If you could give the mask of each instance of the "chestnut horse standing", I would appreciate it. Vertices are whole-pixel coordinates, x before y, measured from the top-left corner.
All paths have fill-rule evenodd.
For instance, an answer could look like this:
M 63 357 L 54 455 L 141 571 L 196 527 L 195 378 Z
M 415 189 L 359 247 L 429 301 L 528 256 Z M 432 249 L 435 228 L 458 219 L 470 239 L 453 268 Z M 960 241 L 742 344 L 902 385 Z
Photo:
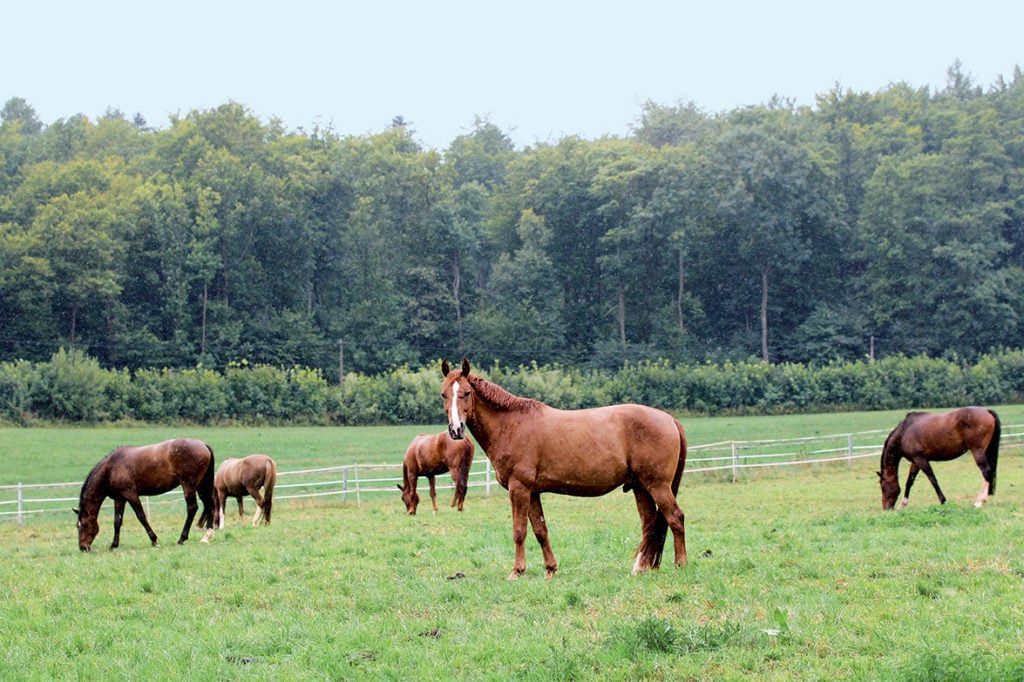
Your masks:
M 455 486 L 455 490 L 451 506 L 463 511 L 464 501 L 468 485 L 468 477 L 474 454 L 474 445 L 471 439 L 466 438 L 459 440 L 453 440 L 447 431 L 435 435 L 419 434 L 414 437 L 407 449 L 403 465 L 403 485 L 398 485 L 409 515 L 415 515 L 420 498 L 416 491 L 418 476 L 425 476 L 429 483 L 429 490 L 434 512 L 438 511 L 435 487 L 435 476 L 450 471 Z
M 682 425 L 669 414 L 650 407 L 632 404 L 571 411 L 558 410 L 536 400 L 519 397 L 472 373 L 469 361 L 463 358 L 461 370 L 451 370 L 446 359 L 442 363 L 442 394 L 448 419 L 448 429 L 453 438 L 461 439 L 467 426 L 493 464 L 500 484 L 508 490 L 512 509 L 515 558 L 509 580 L 517 579 L 526 569 L 524 544 L 528 519 L 543 551 L 546 580 L 557 571 L 557 562 L 550 545 L 540 495 L 546 492 L 580 496 L 601 496 L 621 486 L 624 492 L 632 489 L 641 521 L 642 534 L 632 574 L 659 568 L 668 528 L 673 530 L 676 566 L 686 564 L 684 516 L 676 500 L 686 460 L 686 441 Z
M 214 481 L 215 498 L 220 518 L 219 528 L 224 529 L 226 511 L 227 497 L 237 497 L 239 513 L 244 522 L 244 496 L 247 494 L 253 498 L 258 508 L 251 523 L 255 528 L 261 520 L 264 525 L 270 525 L 277 468 L 273 459 L 264 454 L 252 454 L 243 458 L 229 458 L 222 463 L 217 471 Z M 263 496 L 259 493 L 263 487 Z
M 130 505 L 147 533 L 153 546 L 157 546 L 157 537 L 148 522 L 140 497 L 161 494 L 181 485 L 186 500 L 187 516 L 178 544 L 186 542 L 198 505 L 196 499 L 197 493 L 204 506 L 198 526 L 208 528 L 202 542 L 212 539 L 216 516 L 213 487 L 214 475 L 214 455 L 211 447 L 198 439 L 180 438 L 151 445 L 118 447 L 100 461 L 88 475 L 81 489 L 79 507 L 73 510 L 78 517 L 79 543 L 81 551 L 88 552 L 99 530 L 98 515 L 103 502 L 109 497 L 114 500 L 114 533 L 111 550 L 119 546 L 119 537 L 126 502 Z
M 930 465 L 931 461 L 950 461 L 970 450 L 982 475 L 983 483 L 974 505 L 980 508 L 995 491 L 1001 427 L 999 417 L 994 411 L 980 407 L 963 407 L 943 413 L 910 412 L 887 437 L 881 455 L 881 467 L 878 473 L 882 494 L 882 509 L 893 509 L 900 494 L 898 471 L 900 461 L 903 457 L 911 463 L 902 500 L 898 503 L 900 509 L 906 506 L 911 488 L 919 470 L 923 471 L 930 481 L 941 504 L 946 501 Z

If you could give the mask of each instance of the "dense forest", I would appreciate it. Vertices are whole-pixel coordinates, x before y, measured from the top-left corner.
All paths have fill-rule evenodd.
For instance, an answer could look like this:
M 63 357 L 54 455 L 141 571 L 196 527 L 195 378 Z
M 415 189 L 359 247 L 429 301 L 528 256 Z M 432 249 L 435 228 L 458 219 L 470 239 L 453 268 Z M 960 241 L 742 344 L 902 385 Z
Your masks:
M 373 135 L 351 136 L 329 128 L 291 131 L 234 103 L 171 118 L 165 129 L 113 110 L 94 121 L 82 115 L 43 124 L 28 101 L 12 96 L 0 111 L 0 360 L 45 360 L 62 347 L 81 349 L 107 368 L 224 367 L 239 360 L 276 366 L 373 373 L 467 355 L 477 364 L 554 364 L 598 368 L 657 358 L 683 363 L 759 360 L 823 365 L 833 361 L 905 355 L 973 360 L 987 352 L 1020 347 L 1024 322 L 1024 73 L 980 87 L 954 63 L 941 91 L 895 83 L 873 93 L 834 89 L 804 108 L 783 100 L 712 114 L 691 103 L 642 105 L 630 137 L 572 138 L 516 149 L 507 134 L 484 118 L 442 150 L 424 148 L 401 115 Z

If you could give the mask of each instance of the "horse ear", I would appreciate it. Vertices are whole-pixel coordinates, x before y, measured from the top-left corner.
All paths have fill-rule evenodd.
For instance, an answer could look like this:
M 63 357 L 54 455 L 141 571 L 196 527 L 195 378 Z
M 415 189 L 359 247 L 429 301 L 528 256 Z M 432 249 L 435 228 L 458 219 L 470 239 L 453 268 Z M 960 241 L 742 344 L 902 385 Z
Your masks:
M 462 364 L 462 375 L 467 377 L 470 373 L 470 364 L 468 358 L 464 357 Z
M 76 508 L 72 508 L 73 513 L 74 512 L 76 516 L 80 516 L 80 510 Z
M 441 368 L 442 376 L 446 378 L 450 371 L 450 367 L 447 359 L 442 359 Z
M 876 471 L 876 475 L 880 478 L 882 477 L 882 475 L 881 471 Z

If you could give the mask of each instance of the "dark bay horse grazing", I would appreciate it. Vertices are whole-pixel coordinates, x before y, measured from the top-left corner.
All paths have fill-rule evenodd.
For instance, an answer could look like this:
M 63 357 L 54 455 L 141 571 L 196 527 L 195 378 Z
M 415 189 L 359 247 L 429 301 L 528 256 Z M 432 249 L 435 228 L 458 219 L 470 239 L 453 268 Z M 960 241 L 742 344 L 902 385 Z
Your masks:
M 558 567 L 548 539 L 548 532 L 541 503 L 541 493 L 549 492 L 578 496 L 601 496 L 621 486 L 624 492 L 632 489 L 641 521 L 642 536 L 633 569 L 634 574 L 659 567 L 669 527 L 673 531 L 677 567 L 686 563 L 684 516 L 676 500 L 686 460 L 686 441 L 682 425 L 666 412 L 635 404 L 566 411 L 553 408 L 538 401 L 515 396 L 497 385 L 471 373 L 469 361 L 464 359 L 460 370 L 451 370 L 446 360 L 442 362 L 443 385 L 442 392 L 452 438 L 462 438 L 467 427 L 494 466 L 498 482 L 508 490 L 512 510 L 515 557 L 509 580 L 517 579 L 526 569 L 524 544 L 528 519 L 543 551 L 546 579 L 551 578 Z
M 898 475 L 899 462 L 903 457 L 911 463 L 902 500 L 898 503 L 900 509 L 906 506 L 911 488 L 918 472 L 923 471 L 933 486 L 940 502 L 946 501 L 931 467 L 931 462 L 954 460 L 969 450 L 982 474 L 983 484 L 974 505 L 980 508 L 995 490 L 1001 426 L 999 418 L 994 411 L 980 407 L 964 407 L 942 413 L 910 412 L 886 438 L 881 457 L 881 468 L 877 473 L 880 480 L 883 509 L 893 509 L 900 494 Z
M 197 494 L 204 505 L 198 526 L 208 528 L 202 541 L 207 542 L 213 536 L 216 512 L 213 487 L 214 475 L 214 455 L 212 449 L 203 441 L 187 438 L 180 438 L 151 445 L 118 447 L 100 461 L 90 472 L 81 489 L 79 507 L 74 510 L 78 517 L 79 542 L 82 552 L 88 552 L 99 530 L 98 515 L 103 502 L 108 497 L 114 501 L 114 534 L 111 549 L 119 547 L 119 537 L 126 502 L 130 505 L 147 533 L 153 546 L 157 546 L 157 537 L 147 520 L 140 497 L 158 495 L 181 485 L 186 500 L 187 516 L 178 544 L 186 542 L 198 505 L 196 499 Z
M 234 496 L 237 500 L 239 513 L 244 522 L 244 495 L 250 495 L 258 507 L 251 524 L 255 527 L 261 520 L 265 526 L 270 524 L 277 469 L 274 460 L 265 454 L 252 454 L 243 458 L 228 458 L 220 465 L 214 480 L 215 497 L 219 515 L 219 528 L 224 529 L 227 499 Z M 259 491 L 263 488 L 262 497 Z
M 435 487 L 435 476 L 450 471 L 455 486 L 455 490 L 451 506 L 462 512 L 468 485 L 468 477 L 474 454 L 474 443 L 468 438 L 454 440 L 447 431 L 437 434 L 419 434 L 414 437 L 407 449 L 403 465 L 403 484 L 397 486 L 402 492 L 402 499 L 410 515 L 416 514 L 420 496 L 416 491 L 418 476 L 425 476 L 429 483 L 429 490 L 434 512 L 438 511 Z

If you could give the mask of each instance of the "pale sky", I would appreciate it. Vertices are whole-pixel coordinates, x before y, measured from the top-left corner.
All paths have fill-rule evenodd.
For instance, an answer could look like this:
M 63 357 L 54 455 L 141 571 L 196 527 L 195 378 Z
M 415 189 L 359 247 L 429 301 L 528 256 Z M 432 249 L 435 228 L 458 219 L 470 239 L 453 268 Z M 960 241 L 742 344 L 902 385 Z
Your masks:
M 341 135 L 361 135 L 383 131 L 398 114 L 406 119 L 420 144 L 440 150 L 471 129 L 476 116 L 486 118 L 510 135 L 518 148 L 575 134 L 588 139 L 629 135 L 647 99 L 667 106 L 689 101 L 710 114 L 767 102 L 775 93 L 806 106 L 835 87 L 873 93 L 897 82 L 936 89 L 945 87 L 947 70 L 957 59 L 976 84 L 988 89 L 1001 75 L 1009 81 L 1016 65 L 1024 66 L 1024 3 L 1017 0 L 932 1 L 724 0 L 706 1 L 631 0 L 627 2 L 530 0 L 512 2 L 375 0 L 345 1 L 180 0 L 176 2 L 52 0 L 48 2 L 5 3 L 0 79 L 0 104 L 15 96 L 25 99 L 45 125 L 81 113 L 95 120 L 110 108 L 143 115 L 152 127 L 167 128 L 170 117 L 238 101 L 263 122 L 278 117 L 289 130 L 329 127 Z

